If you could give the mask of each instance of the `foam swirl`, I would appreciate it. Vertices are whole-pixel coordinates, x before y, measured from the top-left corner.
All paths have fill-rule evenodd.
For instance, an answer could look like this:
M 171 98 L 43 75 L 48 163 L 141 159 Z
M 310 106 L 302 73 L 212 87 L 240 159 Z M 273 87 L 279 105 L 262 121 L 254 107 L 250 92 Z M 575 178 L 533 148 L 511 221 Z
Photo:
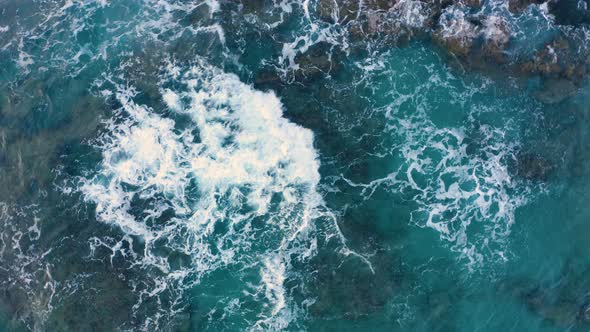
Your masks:
M 274 93 L 257 91 L 240 81 L 237 77 L 201 64 L 184 70 L 169 64 L 161 84 L 163 100 L 172 114 L 166 118 L 145 106 L 134 103 L 134 89 L 119 87 L 115 94 L 122 106 L 117 117 L 109 123 L 109 130 L 95 143 L 104 156 L 98 174 L 82 181 L 80 188 L 86 200 L 95 204 L 99 219 L 118 227 L 126 234 L 123 241 L 132 242 L 134 237 L 145 243 L 143 251 L 126 255 L 142 268 L 159 270 L 157 285 L 143 293 L 142 300 L 166 294 L 169 290 L 188 289 L 211 271 L 240 265 L 242 274 L 258 279 L 255 294 L 265 293 L 255 326 L 266 328 L 288 325 L 290 305 L 282 283 L 289 271 L 290 253 L 313 249 L 312 239 L 314 210 L 322 201 L 316 190 L 319 179 L 317 154 L 314 149 L 312 132 L 288 121 L 282 115 L 282 105 Z M 109 246 L 115 254 L 126 246 L 110 244 L 96 238 L 91 246 Z M 190 258 L 190 263 L 177 265 L 173 260 L 171 253 L 180 253 Z

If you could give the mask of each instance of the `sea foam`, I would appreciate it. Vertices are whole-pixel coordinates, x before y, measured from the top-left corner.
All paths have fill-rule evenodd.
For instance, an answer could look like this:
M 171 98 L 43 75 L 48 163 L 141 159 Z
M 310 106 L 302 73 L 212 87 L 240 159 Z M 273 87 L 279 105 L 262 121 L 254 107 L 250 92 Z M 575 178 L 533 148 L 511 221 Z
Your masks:
M 313 145 L 313 133 L 285 119 L 281 102 L 272 92 L 260 92 L 241 82 L 235 75 L 227 74 L 202 63 L 184 70 L 170 64 L 162 78 L 162 98 L 173 115 L 168 118 L 134 101 L 135 90 L 120 85 L 114 95 L 122 106 L 115 118 L 108 123 L 108 131 L 95 142 L 95 146 L 102 151 L 103 159 L 99 170 L 93 177 L 81 179 L 80 190 L 87 201 L 94 203 L 99 219 L 120 229 L 125 233 L 121 241 L 114 243 L 94 238 L 90 247 L 107 246 L 115 255 L 119 252 L 146 270 L 155 268 L 160 271 L 151 289 L 143 292 L 140 301 L 163 295 L 168 291 L 189 288 L 210 272 L 240 264 L 246 270 L 257 271 L 260 292 L 264 294 L 265 305 L 257 315 L 259 320 L 254 326 L 268 328 L 288 325 L 290 303 L 282 284 L 289 271 L 291 254 L 313 250 L 312 231 L 314 210 L 322 201 L 316 190 L 320 177 L 318 172 L 319 164 Z M 163 252 L 180 252 L 190 258 L 190 264 L 178 268 Z M 145 249 L 138 253 L 124 252 L 122 242 L 133 242 L 135 237 L 145 243 Z M 138 212 L 136 206 L 139 201 L 143 208 Z

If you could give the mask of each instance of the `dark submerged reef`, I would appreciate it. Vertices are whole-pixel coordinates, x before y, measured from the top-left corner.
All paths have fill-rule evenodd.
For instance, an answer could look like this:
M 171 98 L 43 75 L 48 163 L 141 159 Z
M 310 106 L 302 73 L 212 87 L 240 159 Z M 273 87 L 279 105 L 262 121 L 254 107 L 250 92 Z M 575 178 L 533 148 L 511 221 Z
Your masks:
M 498 288 L 503 293 L 520 301 L 528 310 L 542 318 L 545 324 L 570 331 L 587 331 L 590 325 L 590 299 L 588 296 L 588 289 L 589 285 L 587 277 L 587 271 L 576 271 L 568 264 L 564 268 L 562 274 L 553 280 L 548 280 L 540 284 L 536 281 L 532 280 L 525 280 L 511 281 L 500 283 Z
M 292 41 L 290 30 L 300 22 L 288 17 L 274 28 L 268 28 L 283 15 L 273 1 L 222 1 L 219 15 L 225 34 L 225 44 L 213 33 L 200 35 L 163 33 L 158 41 L 128 46 L 131 51 L 108 61 L 82 54 L 81 63 L 66 66 L 65 72 L 41 71 L 19 77 L 13 65 L 4 66 L 0 94 L 0 164 L 4 170 L 0 178 L 6 212 L 0 216 L 3 243 L 19 243 L 2 253 L 2 305 L 11 321 L 7 326 L 14 330 L 40 327 L 54 331 L 140 329 L 146 318 L 175 305 L 173 293 L 147 299 L 141 310 L 134 311 L 139 292 L 152 290 L 151 271 L 138 270 L 125 258 L 143 254 L 142 241 L 137 237 L 118 242 L 118 231 L 96 220 L 92 204 L 83 204 L 79 192 L 63 196 L 58 186 L 69 179 L 91 173 L 102 157 L 88 142 L 102 130 L 102 122 L 122 106 L 113 98 L 102 98 L 98 92 L 113 82 L 101 82 L 101 66 L 116 68 L 122 62 L 125 70 L 115 71 L 137 90 L 137 103 L 147 105 L 157 114 L 168 114 L 157 78 L 172 53 L 175 61 L 188 62 L 198 55 L 211 57 L 212 61 L 262 90 L 274 90 L 288 107 L 285 117 L 314 131 L 321 156 L 325 205 L 338 211 L 336 225 L 356 255 L 344 251 L 341 243 L 331 236 L 318 237 L 318 254 L 308 262 L 294 262 L 294 269 L 307 278 L 303 288 L 295 277 L 285 280 L 290 296 L 301 302 L 313 295 L 315 300 L 307 306 L 310 322 L 299 325 L 316 331 L 339 327 L 363 330 L 376 320 L 375 326 L 420 331 L 457 331 L 462 324 L 452 318 L 462 310 L 453 303 L 485 296 L 459 280 L 465 268 L 448 253 L 436 252 L 437 235 L 411 235 L 416 190 L 392 194 L 384 187 L 375 187 L 368 199 L 360 185 L 389 175 L 391 160 L 379 157 L 394 139 L 379 137 L 388 128 L 386 116 L 373 111 L 383 106 L 377 86 L 359 83 L 365 80 L 352 63 L 372 58 L 389 50 L 402 52 L 418 45 L 435 48 L 447 69 L 458 75 L 478 73 L 497 81 L 514 80 L 519 89 L 530 91 L 541 115 L 531 113 L 531 127 L 522 129 L 524 141 L 508 158 L 508 170 L 516 181 L 549 184 L 558 176 L 575 180 L 588 175 L 587 100 L 577 92 L 587 84 L 588 44 L 581 41 L 581 30 L 588 22 L 588 14 L 573 10 L 573 0 L 548 1 L 547 10 L 561 28 L 521 53 L 510 21 L 488 10 L 486 1 L 382 1 L 322 0 L 311 2 L 310 9 L 318 24 L 334 27 L 349 47 L 326 40 L 314 43 L 304 50 L 281 63 L 271 60 L 282 57 L 283 44 Z M 541 283 L 535 280 L 499 282 L 497 289 L 552 326 L 579 331 L 588 329 L 590 312 L 584 273 L 565 272 L 556 281 Z M 210 314 L 206 294 L 197 294 L 172 317 L 161 318 L 167 330 L 203 330 L 220 326 L 210 321 L 223 318 L 221 313 Z M 186 31 L 212 21 L 213 13 L 204 5 L 187 12 L 173 11 L 174 22 Z M 485 128 L 485 119 L 475 119 L 465 137 L 466 154 L 486 160 L 485 137 L 478 136 Z M 508 1 L 508 14 L 513 19 L 538 8 L 540 1 Z M 104 25 L 107 16 L 138 15 L 132 5 L 96 14 L 95 20 Z M 109 38 L 97 27 L 76 36 L 79 44 Z M 18 4 L 8 2 L 0 23 L 12 26 Z M 174 252 L 166 255 L 176 267 L 190 264 L 190 259 Z M 400 17 L 412 5 L 422 15 L 413 22 Z M 148 204 L 138 199 L 131 212 L 139 217 Z M 403 316 L 411 305 L 426 322 Z M 106 238 L 124 248 L 116 253 L 101 241 Z M 172 210 L 153 222 L 165 224 L 175 214 Z M 318 222 L 321 233 L 334 226 L 328 221 Z M 240 55 L 240 64 L 226 58 L 234 52 Z M 244 298 L 244 312 L 257 306 Z M 36 213 L 51 221 L 37 225 Z M 174 114 L 178 128 L 183 126 L 182 116 Z M 20 230 L 40 227 L 24 236 Z M 487 277 L 475 276 L 476 280 L 487 284 Z M 13 206 L 31 206 L 21 211 Z M 421 185 L 429 180 L 416 178 Z M 439 275 L 449 274 L 449 281 Z

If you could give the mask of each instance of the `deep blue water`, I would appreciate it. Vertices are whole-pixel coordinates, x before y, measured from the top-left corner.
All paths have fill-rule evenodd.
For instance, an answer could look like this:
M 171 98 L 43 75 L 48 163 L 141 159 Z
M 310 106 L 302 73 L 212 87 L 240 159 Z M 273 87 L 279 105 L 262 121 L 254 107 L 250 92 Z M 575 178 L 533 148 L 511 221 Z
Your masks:
M 300 0 L 127 0 L 0 0 L 0 331 L 586 331 L 590 330 L 590 265 L 587 241 L 590 236 L 590 89 L 588 82 L 590 12 L 586 0 L 538 1 Z

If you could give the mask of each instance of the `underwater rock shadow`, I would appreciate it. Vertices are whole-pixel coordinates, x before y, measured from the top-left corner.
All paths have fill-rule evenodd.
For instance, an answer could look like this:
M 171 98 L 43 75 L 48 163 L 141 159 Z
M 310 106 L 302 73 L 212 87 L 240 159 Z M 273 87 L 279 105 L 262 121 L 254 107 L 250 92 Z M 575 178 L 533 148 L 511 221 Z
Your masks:
M 582 271 L 575 271 L 572 267 L 571 262 L 567 262 L 561 274 L 557 279 L 543 282 L 539 282 L 535 280 L 521 279 L 504 280 L 496 285 L 500 293 L 518 301 L 550 326 L 566 329 L 575 332 L 588 331 L 590 327 L 590 280 L 586 277 L 590 271 L 589 267 Z

